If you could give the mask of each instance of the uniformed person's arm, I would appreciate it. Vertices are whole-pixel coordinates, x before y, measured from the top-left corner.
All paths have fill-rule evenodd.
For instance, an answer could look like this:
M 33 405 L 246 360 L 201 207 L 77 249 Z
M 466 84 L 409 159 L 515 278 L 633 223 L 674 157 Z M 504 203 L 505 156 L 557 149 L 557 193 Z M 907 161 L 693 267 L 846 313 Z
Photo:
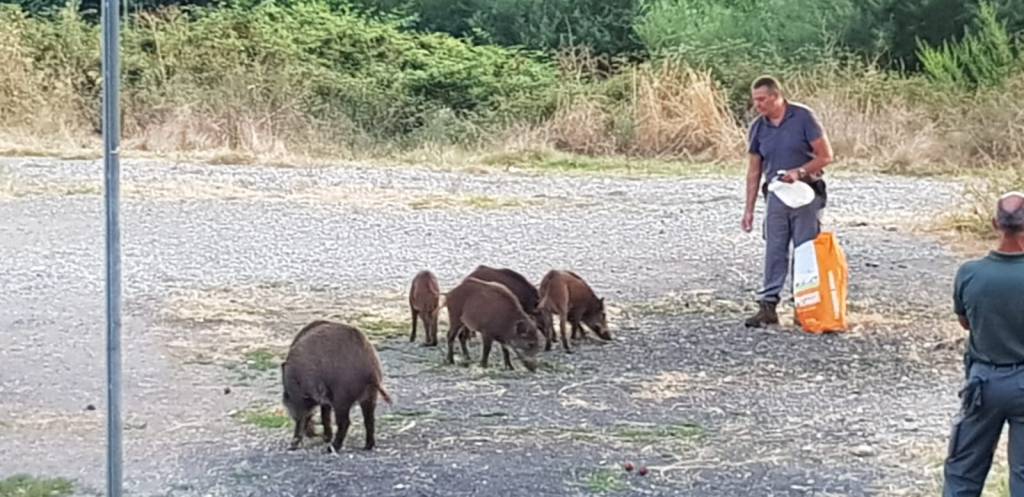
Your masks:
M 966 306 L 963 300 L 963 285 L 964 269 L 961 265 L 956 274 L 954 280 L 954 289 L 953 296 L 954 312 L 957 316 L 960 324 L 965 330 L 970 331 L 970 324 L 966 315 L 967 313 Z

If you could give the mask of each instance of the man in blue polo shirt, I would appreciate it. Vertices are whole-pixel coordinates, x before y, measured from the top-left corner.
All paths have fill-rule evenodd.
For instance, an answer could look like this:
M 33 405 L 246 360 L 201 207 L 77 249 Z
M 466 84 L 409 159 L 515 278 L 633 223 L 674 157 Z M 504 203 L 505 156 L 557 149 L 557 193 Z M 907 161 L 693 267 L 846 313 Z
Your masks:
M 1000 234 L 999 246 L 985 257 L 966 262 L 958 269 L 954 281 L 954 310 L 962 327 L 969 333 L 965 363 L 967 367 L 967 382 L 960 392 L 961 406 L 952 429 L 944 471 L 944 497 L 977 497 L 981 495 L 1004 424 L 1009 423 L 1010 497 L 1024 497 L 1024 193 L 1012 192 L 1002 196 L 997 203 L 993 225 Z
M 756 79 L 752 86 L 752 100 L 760 116 L 751 123 L 748 140 L 749 163 L 746 178 L 746 203 L 741 226 L 746 233 L 752 231 L 755 206 L 759 191 L 765 196 L 766 206 L 763 230 L 766 243 L 763 286 L 758 296 L 760 310 L 744 322 L 747 327 L 759 327 L 779 322 L 776 309 L 789 270 L 790 248 L 816 238 L 820 231 L 820 212 L 826 204 L 825 182 L 821 179 L 823 168 L 832 161 L 832 151 L 828 138 L 815 114 L 810 108 L 786 99 L 777 80 L 769 75 Z M 815 198 L 810 204 L 797 208 L 790 208 L 774 195 L 767 192 L 767 183 L 780 176 L 781 181 L 789 182 L 802 181 L 809 183 L 815 191 Z

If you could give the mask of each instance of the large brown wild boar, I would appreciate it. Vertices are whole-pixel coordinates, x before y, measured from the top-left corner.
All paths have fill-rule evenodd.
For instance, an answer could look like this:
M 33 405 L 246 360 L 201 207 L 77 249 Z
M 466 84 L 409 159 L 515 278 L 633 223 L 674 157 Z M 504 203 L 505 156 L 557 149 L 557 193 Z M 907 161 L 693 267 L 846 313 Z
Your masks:
M 608 329 L 603 297 L 599 299 L 582 277 L 571 271 L 551 270 L 542 279 L 539 290 L 541 298 L 539 306 L 544 312 L 558 315 L 559 319 L 561 343 L 566 353 L 571 353 L 566 334 L 566 320 L 571 324 L 574 338 L 579 334 L 585 337 L 584 324 L 604 340 L 612 340 Z
M 320 406 L 325 441 L 331 441 L 330 414 L 333 409 L 337 424 L 337 430 L 327 450 L 340 451 L 350 425 L 349 411 L 354 403 L 360 403 L 366 432 L 365 450 L 375 447 L 375 410 L 378 393 L 389 405 L 392 401 L 382 385 L 382 368 L 374 347 L 360 330 L 344 324 L 317 319 L 298 332 L 281 367 L 283 390 L 283 402 L 295 424 L 290 450 L 298 449 L 304 434 L 309 435 L 312 431 L 310 424 L 313 408 Z
M 486 368 L 492 344 L 496 340 L 501 346 L 505 364 L 508 369 L 514 369 L 511 363 L 508 348 L 512 349 L 528 370 L 535 371 L 537 364 L 535 358 L 540 349 L 541 334 L 531 317 L 525 312 L 513 293 L 503 285 L 468 277 L 446 294 L 445 305 L 448 309 L 450 326 L 447 336 L 447 364 L 454 364 L 453 351 L 454 340 L 458 335 L 463 355 L 468 359 L 469 355 L 466 343 L 468 335 L 465 331 L 479 333 L 483 342 L 481 366 Z
M 495 268 L 484 265 L 479 265 L 467 276 L 476 278 L 483 281 L 499 283 L 505 286 L 516 296 L 524 310 L 534 321 L 537 326 L 542 332 L 546 340 L 546 350 L 550 350 L 552 343 L 553 327 L 547 313 L 541 312 L 538 306 L 540 298 L 537 288 L 526 278 L 516 271 L 506 268 Z
M 440 299 L 440 291 L 438 281 L 435 275 L 427 269 L 416 274 L 412 282 L 409 295 L 409 303 L 411 311 L 412 327 L 409 341 L 414 343 L 416 336 L 418 319 L 422 320 L 424 327 L 424 346 L 437 346 L 437 328 Z

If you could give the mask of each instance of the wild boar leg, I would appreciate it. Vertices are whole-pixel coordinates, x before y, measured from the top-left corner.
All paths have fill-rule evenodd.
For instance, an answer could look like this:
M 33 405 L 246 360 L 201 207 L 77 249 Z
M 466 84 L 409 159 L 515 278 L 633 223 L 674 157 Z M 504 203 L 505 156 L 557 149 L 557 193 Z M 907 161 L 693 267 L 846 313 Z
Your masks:
M 437 340 L 438 314 L 436 309 L 434 312 L 428 314 L 429 322 L 425 326 L 428 339 L 427 341 L 429 346 L 437 346 Z
M 314 410 L 310 409 L 304 420 L 304 432 L 306 437 L 311 438 L 315 437 L 315 427 L 313 421 Z
M 288 449 L 289 450 L 294 450 L 298 449 L 302 441 L 304 430 L 305 432 L 306 422 L 308 418 L 307 414 L 304 413 L 298 416 L 293 416 L 293 420 L 295 424 L 294 428 L 293 437 Z
M 353 402 L 347 398 L 336 398 L 334 402 L 334 412 L 338 427 L 332 443 L 328 448 L 328 452 L 332 447 L 335 452 L 340 451 L 342 447 L 350 425 L 350 418 L 349 411 Z
M 364 449 L 369 451 L 375 447 L 375 417 L 376 395 L 376 390 L 368 395 L 367 399 L 361 400 L 360 405 L 364 421 L 366 439 Z
M 323 432 L 322 436 L 325 443 L 330 443 L 332 439 L 332 434 L 333 432 L 331 420 L 331 406 L 326 404 L 321 406 L 320 410 L 321 416 L 321 421 L 323 428 Z
M 513 370 L 515 369 L 512 364 L 510 358 L 510 354 L 508 348 L 503 344 L 501 344 L 501 349 L 503 354 L 504 362 L 508 370 Z
M 469 328 L 462 326 L 461 332 L 459 334 L 459 338 L 461 350 L 464 357 L 467 361 L 471 361 L 471 360 L 467 345 L 467 342 L 470 332 Z
M 491 349 L 492 344 L 492 340 L 490 336 L 484 335 L 482 333 L 482 351 L 481 368 L 487 368 L 488 359 Z
M 418 312 L 414 307 L 411 311 L 411 317 L 412 323 L 411 332 L 409 340 L 410 343 L 415 342 L 417 331 L 417 326 Z M 429 339 L 429 332 L 428 334 L 428 341 Z
M 448 364 L 454 364 L 453 354 L 454 343 L 456 335 L 459 331 L 459 326 L 453 324 L 449 329 L 447 336 L 447 342 L 448 348 L 446 360 Z
M 560 324 L 560 335 L 561 341 L 563 348 L 566 353 L 572 353 L 572 352 L 569 346 L 566 331 L 566 318 L 565 314 L 559 314 Z
M 572 327 L 572 338 L 586 339 L 587 337 L 585 330 L 581 325 L 578 320 L 569 319 Z
M 542 312 L 541 319 L 542 324 L 546 341 L 545 347 L 545 351 L 549 351 L 552 349 L 554 340 L 554 330 L 552 320 L 550 313 Z

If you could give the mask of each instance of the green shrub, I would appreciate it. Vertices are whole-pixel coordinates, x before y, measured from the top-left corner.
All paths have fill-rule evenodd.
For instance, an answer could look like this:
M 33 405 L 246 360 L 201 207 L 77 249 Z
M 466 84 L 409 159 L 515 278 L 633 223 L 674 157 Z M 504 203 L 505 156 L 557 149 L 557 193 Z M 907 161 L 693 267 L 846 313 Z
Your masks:
M 123 96 L 125 104 L 125 132 L 145 140 L 177 136 L 175 148 L 248 148 L 368 139 L 387 139 L 406 135 L 446 112 L 456 119 L 485 124 L 499 122 L 502 115 L 539 119 L 553 110 L 557 73 L 553 65 L 522 51 L 493 46 L 478 46 L 441 34 L 419 34 L 402 31 L 399 21 L 371 20 L 320 0 L 285 2 L 269 1 L 236 1 L 217 8 L 172 8 L 130 16 L 122 31 Z M 99 129 L 100 56 L 98 26 L 82 19 L 73 4 L 56 14 L 28 19 L 16 9 L 7 9 L 3 15 L 16 32 L 10 37 L 25 49 L 18 54 L 32 60 L 34 72 L 44 84 L 37 93 L 60 101 L 70 94 L 77 105 L 67 111 Z
M 934 48 L 927 43 L 919 40 L 919 55 L 925 71 L 933 80 L 945 85 L 973 88 L 1003 85 L 1012 73 L 1019 69 L 1018 51 L 1011 40 L 1005 24 L 999 21 L 994 6 L 988 3 L 982 3 L 973 31 L 968 30 L 962 40 L 955 42 L 944 41 L 940 47 Z

